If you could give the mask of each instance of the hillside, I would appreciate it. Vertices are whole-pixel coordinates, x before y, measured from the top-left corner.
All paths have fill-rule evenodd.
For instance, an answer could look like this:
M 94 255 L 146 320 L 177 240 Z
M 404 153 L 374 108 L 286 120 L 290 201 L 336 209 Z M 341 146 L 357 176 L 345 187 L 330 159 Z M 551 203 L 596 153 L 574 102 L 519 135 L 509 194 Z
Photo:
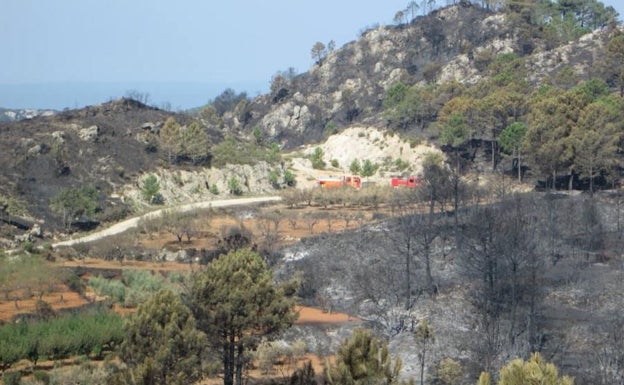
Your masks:
M 366 326 L 387 342 L 392 356 L 402 358 L 401 378 L 421 378 L 434 385 L 473 384 L 483 370 L 497 375 L 505 362 L 538 351 L 579 384 L 616 384 L 624 379 L 624 324 L 621 319 L 624 266 L 622 171 L 624 167 L 624 32 L 606 15 L 575 20 L 553 17 L 560 13 L 579 15 L 566 8 L 539 9 L 539 2 L 521 2 L 497 9 L 461 1 L 423 16 L 365 30 L 358 39 L 337 49 L 321 52 L 315 65 L 306 73 L 280 72 L 273 79 L 270 93 L 252 99 L 229 89 L 199 111 L 175 114 L 127 98 L 0 126 L 0 200 L 0 247 L 25 258 L 0 258 L 0 262 L 30 261 L 0 276 L 4 291 L 3 306 L 18 310 L 18 300 L 33 302 L 35 292 L 53 291 L 54 281 L 35 273 L 40 266 L 69 269 L 76 280 L 113 287 L 127 298 L 96 292 L 93 297 L 133 309 L 152 293 L 138 282 L 123 276 L 125 270 L 148 270 L 149 280 L 170 280 L 180 292 L 189 288 L 186 278 L 168 269 L 192 270 L 233 249 L 248 248 L 258 252 L 278 283 L 297 277 L 300 286 L 288 288 L 301 305 L 349 314 L 345 325 L 296 325 L 279 337 L 281 346 L 305 345 L 307 354 L 330 356 L 355 327 Z M 317 177 L 350 175 L 359 171 L 365 187 L 319 188 Z M 393 189 L 388 183 L 391 176 L 418 176 L 417 186 Z M 242 194 L 245 202 L 282 201 L 275 205 L 220 208 Z M 425 343 L 415 337 L 418 326 L 429 322 L 432 331 Z M 443 379 L 448 360 L 459 370 L 452 381 Z M 76 234 L 105 228 L 106 239 L 94 234 Z M 373 172 L 362 173 L 365 161 Z
M 307 145 L 313 149 L 328 138 L 325 162 L 339 164 L 328 172 L 346 172 L 353 161 L 370 157 L 380 167 L 378 176 L 407 172 L 419 173 L 418 157 L 402 154 L 402 145 L 392 144 L 389 135 L 399 134 L 401 140 L 451 150 L 439 136 L 452 111 L 475 110 L 478 114 L 463 112 L 470 139 L 459 147 L 464 172 L 484 173 L 512 171 L 517 160 L 503 152 L 496 138 L 510 122 L 528 116 L 533 91 L 544 84 L 558 84 L 565 90 L 595 76 L 604 76 L 605 43 L 617 32 L 610 28 L 601 28 L 577 38 L 552 36 L 534 30 L 532 38 L 526 37 L 527 25 L 512 12 L 503 13 L 462 2 L 397 25 L 376 27 L 362 32 L 360 38 L 332 51 L 325 51 L 314 66 L 306 73 L 280 72 L 272 80 L 271 93 L 250 99 L 229 89 L 194 116 L 175 114 L 125 99 L 33 119 L 0 124 L 0 152 L 7 167 L 0 173 L 0 195 L 6 215 L 37 221 L 53 231 L 65 226 L 60 212 L 51 213 L 50 200 L 66 190 L 93 186 L 97 191 L 97 215 L 76 215 L 73 231 L 122 218 L 145 205 L 141 196 L 142 181 L 150 172 L 159 177 L 166 204 L 211 199 L 211 192 L 228 193 L 232 179 L 243 184 L 242 193 L 265 193 L 282 184 L 287 168 L 303 172 L 298 156 L 309 157 L 310 151 L 298 146 Z M 196 158 L 180 153 L 172 158 L 160 130 L 170 116 L 184 127 L 201 123 L 206 136 L 204 154 Z M 538 167 L 542 160 L 530 153 L 526 156 L 534 163 L 523 169 L 532 184 L 549 175 Z M 372 152 L 367 141 L 356 141 L 350 128 L 374 132 L 381 152 Z M 570 184 L 584 172 L 565 159 L 557 169 L 569 169 Z M 276 162 L 274 151 L 293 152 L 290 163 Z M 407 163 L 408 169 L 392 169 L 391 162 Z M 174 151 L 183 151 L 192 144 L 179 143 Z M 299 177 L 300 181 L 313 179 L 319 173 Z M 371 136 L 359 130 L 358 138 Z M 599 183 L 616 183 L 611 178 Z M 344 131 L 346 136 L 331 136 Z
M 400 82 L 408 86 L 439 88 L 456 82 L 469 87 L 493 76 L 488 66 L 501 54 L 513 54 L 523 60 L 531 88 L 550 82 L 551 78 L 563 70 L 573 69 L 575 81 L 587 80 L 600 72 L 596 62 L 604 52 L 604 45 L 611 32 L 603 28 L 568 42 L 546 42 L 536 38 L 527 43 L 521 33 L 524 26 L 511 19 L 512 15 L 490 11 L 475 5 L 464 4 L 440 9 L 406 24 L 378 27 L 364 31 L 358 39 L 330 52 L 307 72 L 299 75 L 285 71 L 274 75 L 270 94 L 260 96 L 246 103 L 240 103 L 224 114 L 220 123 L 230 130 L 249 133 L 254 126 L 261 127 L 269 137 L 279 141 L 287 149 L 312 141 L 318 141 L 335 131 L 354 124 L 363 124 L 383 128 L 389 125 L 388 119 L 382 114 L 384 97 L 393 84 Z M 407 129 L 420 136 L 435 137 L 435 132 L 429 129 L 437 117 L 437 111 L 451 96 L 434 94 L 430 115 Z
M 36 117 L 45 116 L 50 116 L 57 112 L 50 110 L 23 109 L 8 109 L 0 107 L 0 122 L 10 121 L 14 121 L 26 119 L 31 119 Z

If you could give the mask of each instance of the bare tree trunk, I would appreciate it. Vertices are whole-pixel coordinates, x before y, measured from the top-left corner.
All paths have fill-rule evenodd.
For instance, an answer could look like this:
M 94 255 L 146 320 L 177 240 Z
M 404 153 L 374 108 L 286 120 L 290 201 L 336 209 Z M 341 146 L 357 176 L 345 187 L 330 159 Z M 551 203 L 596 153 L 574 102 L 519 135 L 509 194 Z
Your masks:
M 239 342 L 239 343 L 236 348 L 237 350 L 236 358 L 235 363 L 235 384 L 238 385 L 242 385 L 243 383 L 243 378 L 242 373 L 243 375 L 244 359 L 244 348 L 243 344 Z

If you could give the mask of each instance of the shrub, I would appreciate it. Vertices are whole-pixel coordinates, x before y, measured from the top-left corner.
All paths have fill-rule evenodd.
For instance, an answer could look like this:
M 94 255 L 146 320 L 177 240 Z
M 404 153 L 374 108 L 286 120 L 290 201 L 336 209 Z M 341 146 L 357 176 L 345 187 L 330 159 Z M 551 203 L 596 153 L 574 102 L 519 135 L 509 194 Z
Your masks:
M 143 180 L 141 191 L 143 197 L 146 201 L 151 203 L 153 196 L 159 192 L 160 186 L 157 177 L 153 174 L 148 174 Z
M 326 138 L 337 133 L 338 131 L 338 129 L 336 124 L 334 121 L 330 121 L 325 125 L 324 132 L 324 137 L 326 137 Z
M 217 185 L 213 183 L 210 187 L 209 192 L 214 195 L 218 195 L 219 193 L 219 191 Z
M 96 188 L 91 185 L 87 185 L 77 188 L 67 188 L 62 190 L 50 200 L 50 207 L 52 211 L 62 216 L 65 226 L 69 226 L 72 220 L 83 215 L 90 217 L 94 215 L 98 206 L 99 194 Z
M 310 158 L 312 163 L 312 167 L 315 169 L 324 169 L 326 165 L 325 161 L 323 159 L 324 155 L 324 151 L 320 147 L 316 147 L 313 154 L 312 154 Z
M 435 372 L 436 383 L 438 383 L 441 385 L 451 385 L 456 384 L 460 382 L 463 374 L 462 372 L 462 368 L 460 363 L 450 358 L 444 358 L 436 365 Z
M 21 378 L 22 376 L 20 371 L 13 371 L 9 372 L 5 372 L 2 377 L 3 381 L 5 385 L 20 385 L 21 383 Z
M 89 278 L 89 284 L 98 295 L 107 297 L 113 301 L 117 303 L 124 303 L 126 294 L 126 289 L 123 283 L 119 281 L 106 279 L 101 276 L 97 276 Z
M 284 182 L 285 182 L 287 186 L 292 187 L 296 186 L 296 180 L 295 176 L 290 170 L 286 170 L 284 173 Z
M 331 162 L 332 167 L 338 168 L 339 167 L 339 163 L 337 159 L 332 159 Z
M 273 164 L 277 163 L 281 160 L 280 147 L 276 143 L 259 145 L 255 142 L 247 142 L 239 141 L 232 137 L 229 137 L 220 143 L 212 147 L 211 151 L 212 155 L 212 160 L 211 164 L 216 167 L 221 167 L 227 164 L 246 164 L 253 165 L 263 161 Z
M 83 280 L 76 274 L 72 271 L 70 271 L 64 275 L 63 281 L 68 287 L 71 290 L 82 295 L 85 293 L 86 286 Z
M 410 166 L 410 164 L 402 159 L 401 158 L 397 158 L 394 163 L 394 167 L 399 171 L 403 171 L 407 170 Z
M 50 383 L 50 375 L 46 372 L 41 370 L 37 370 L 33 372 L 33 377 L 40 383 L 45 385 L 49 385 Z
M 95 310 L 44 320 L 5 325 L 0 328 L 0 358 L 5 366 L 15 362 L 20 359 L 28 359 L 35 363 L 39 356 L 54 360 L 66 358 L 73 355 L 88 354 L 96 350 L 103 350 L 104 346 L 111 347 L 121 342 L 123 338 L 122 320 L 121 316 L 102 310 Z
M 232 176 L 229 181 L 228 183 L 229 191 L 230 189 L 230 194 L 237 195 L 242 195 L 243 191 L 239 181 L 237 177 L 236 176 Z
M 279 175 L 278 171 L 274 170 L 270 170 L 272 171 L 269 171 L 268 179 L 271 185 L 276 189 L 280 188 L 279 181 Z

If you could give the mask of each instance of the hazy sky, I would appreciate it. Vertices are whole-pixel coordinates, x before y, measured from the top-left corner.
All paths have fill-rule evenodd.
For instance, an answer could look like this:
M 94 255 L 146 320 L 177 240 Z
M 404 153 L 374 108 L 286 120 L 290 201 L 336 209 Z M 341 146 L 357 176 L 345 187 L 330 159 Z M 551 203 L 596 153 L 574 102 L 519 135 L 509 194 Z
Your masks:
M 190 83 L 198 94 L 202 92 L 199 85 L 213 84 L 223 88 L 230 86 L 239 91 L 245 90 L 252 96 L 268 89 L 272 75 L 293 66 L 297 72 L 306 72 L 311 65 L 310 49 L 317 40 L 326 43 L 334 39 L 337 47 L 357 38 L 361 29 L 376 24 L 390 24 L 397 10 L 404 9 L 409 0 L 307 0 L 242 0 L 236 1 L 194 0 L 3 0 L 0 9 L 0 106 L 17 107 L 9 104 L 21 103 L 20 107 L 60 108 L 41 105 L 41 97 L 28 106 L 28 93 L 39 93 L 41 83 L 81 83 L 89 82 L 108 83 L 107 93 L 119 92 L 112 84 L 122 87 L 147 88 L 155 82 L 176 84 L 180 87 Z M 613 6 L 624 16 L 624 0 L 603 1 Z M 82 99 L 77 90 L 72 103 L 77 106 L 94 101 Z M 53 99 L 58 90 L 50 88 L 47 99 Z M 204 96 L 196 105 L 203 104 L 215 95 Z M 186 102 L 179 102 L 182 107 L 191 107 Z M 179 101 L 169 100 L 176 107 Z M 438 0 L 439 5 L 447 1 Z

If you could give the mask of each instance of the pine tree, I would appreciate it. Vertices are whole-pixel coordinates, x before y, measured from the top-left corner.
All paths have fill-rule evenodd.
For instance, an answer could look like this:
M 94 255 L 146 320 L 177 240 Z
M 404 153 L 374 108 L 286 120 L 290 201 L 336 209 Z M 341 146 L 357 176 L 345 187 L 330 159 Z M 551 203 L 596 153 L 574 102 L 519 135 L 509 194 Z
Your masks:
M 521 359 L 514 359 L 500 370 L 498 385 L 524 385 L 529 384 L 552 385 L 574 385 L 573 378 L 566 376 L 559 376 L 558 370 L 554 364 L 546 362 L 539 353 L 533 353 L 527 362 Z M 486 372 L 482 372 L 476 385 L 491 385 L 491 378 L 490 374 Z
M 238 249 L 223 255 L 195 275 L 192 280 L 190 300 L 192 309 L 198 322 L 199 329 L 205 332 L 214 349 L 220 352 L 223 365 L 224 385 L 243 384 L 242 372 L 247 359 L 247 352 L 256 347 L 262 337 L 270 338 L 293 323 L 296 317 L 294 310 L 294 282 L 279 286 L 274 284 L 271 271 L 259 254 L 248 249 Z
M 334 385 L 348 384 L 353 385 L 384 384 L 403 384 L 399 380 L 399 375 L 402 365 L 400 359 L 392 360 L 387 345 L 373 335 L 370 330 L 362 329 L 356 329 L 351 337 L 343 342 L 336 355 L 336 363 L 325 368 L 325 379 L 327 384 Z
M 168 290 L 162 290 L 140 306 L 137 311 L 129 320 L 125 327 L 126 337 L 121 347 L 121 358 L 129 367 L 131 376 L 136 384 L 174 384 L 183 385 L 195 382 L 201 378 L 201 362 L 206 340 L 205 335 L 195 328 L 195 320 L 190 311 L 181 301 L 180 297 Z

